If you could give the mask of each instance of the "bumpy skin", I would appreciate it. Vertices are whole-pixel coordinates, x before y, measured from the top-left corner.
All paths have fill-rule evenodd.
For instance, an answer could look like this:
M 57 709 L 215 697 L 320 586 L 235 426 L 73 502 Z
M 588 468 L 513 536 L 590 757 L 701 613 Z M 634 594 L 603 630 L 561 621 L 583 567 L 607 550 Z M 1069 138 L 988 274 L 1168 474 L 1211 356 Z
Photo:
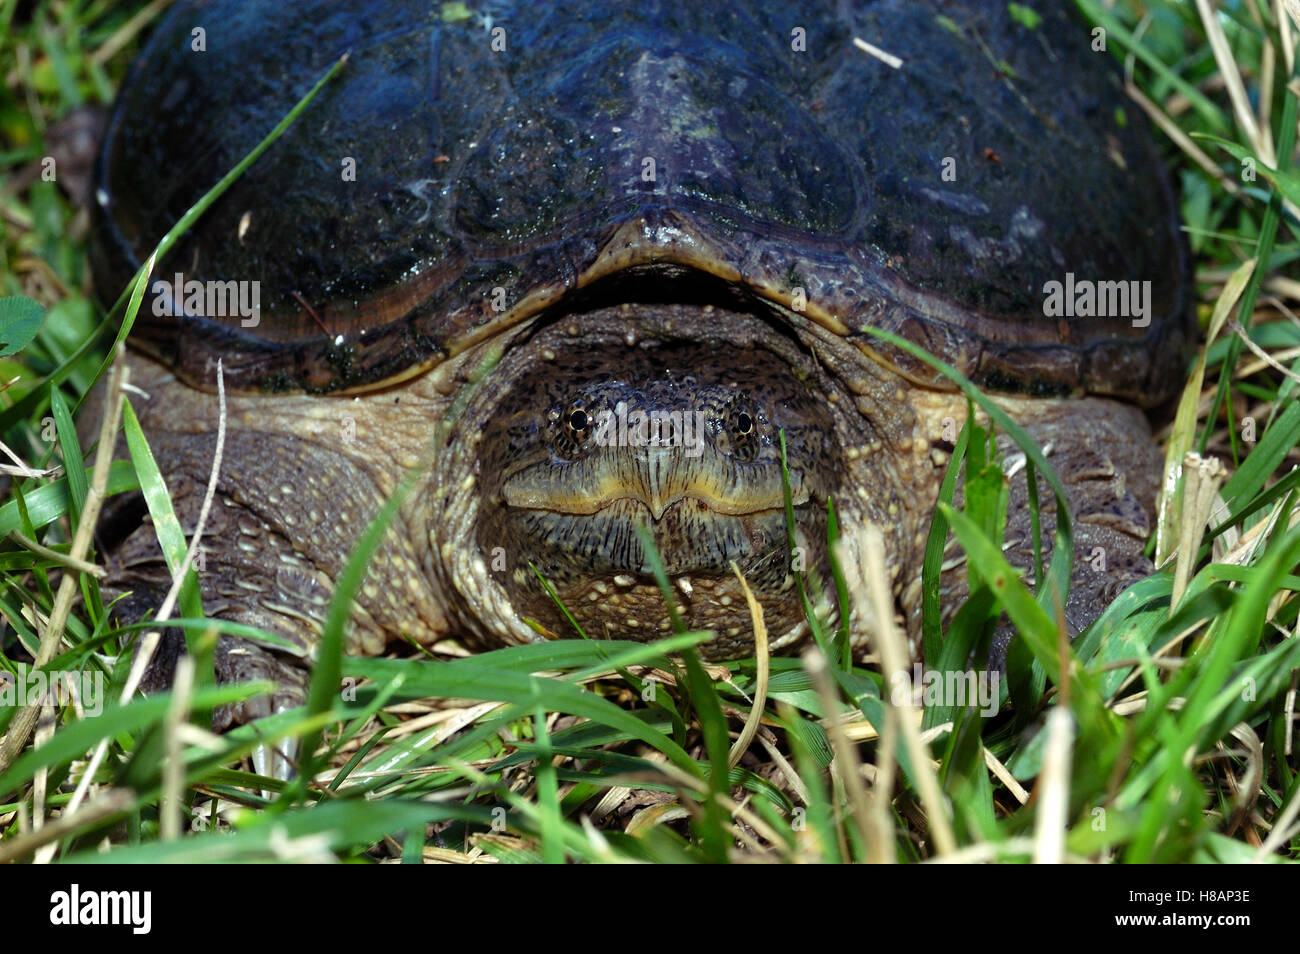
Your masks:
M 677 580 L 688 626 L 719 630 L 716 654 L 743 652 L 751 627 L 739 625 L 745 595 L 729 569 L 733 560 L 758 595 L 772 630 L 783 635 L 800 629 L 785 517 L 779 431 L 785 432 L 793 507 L 804 550 L 821 555 L 826 532 L 825 498 L 839 486 L 838 447 L 862 427 L 855 415 L 836 414 L 827 396 L 847 397 L 790 340 L 746 315 L 681 306 L 635 309 L 629 304 L 569 318 L 516 342 L 495 371 L 507 383 L 471 406 L 467 418 L 476 425 L 458 429 L 453 439 L 477 457 L 479 478 L 463 512 L 447 514 L 471 527 L 479 551 L 507 560 L 503 543 L 513 542 L 550 582 L 579 624 L 601 636 L 627 630 L 668 635 L 672 625 L 636 527 L 648 526 L 668 575 Z M 522 565 L 491 580 L 513 606 L 527 605 L 538 587 L 535 575 Z M 557 608 L 543 604 L 540 621 L 556 634 L 569 629 Z M 461 590 L 472 605 L 483 585 L 469 579 Z
M 1145 415 L 1136 408 L 1105 399 L 1027 400 L 1000 396 L 998 403 L 1046 450 L 1049 462 L 1066 488 L 1077 556 L 1063 620 L 1071 638 L 1087 627 L 1124 587 L 1150 574 L 1154 568 L 1142 552 L 1153 526 L 1162 462 Z M 935 486 L 948 462 L 951 446 L 944 438 L 965 423 L 966 402 L 932 392 L 915 392 L 913 398 L 922 418 L 933 428 L 929 454 L 935 470 L 929 481 Z M 1023 471 L 1010 478 L 1005 556 L 1032 583 L 1034 572 L 1033 534 L 1027 485 Z M 940 578 L 945 620 L 949 619 L 966 593 L 967 567 L 959 560 L 960 550 L 953 537 L 944 560 L 957 563 Z M 1037 476 L 1043 564 L 1050 560 L 1056 507 L 1053 490 L 1041 474 Z M 919 633 L 921 622 L 920 579 L 913 580 L 900 599 L 911 633 Z M 993 648 L 992 664 L 1001 665 L 1011 629 L 1000 629 Z M 1014 460 L 1019 450 L 1007 435 L 999 435 L 998 446 L 1004 462 Z M 959 483 L 954 500 L 959 507 L 965 498 Z M 988 421 L 981 411 L 977 420 L 987 428 Z
M 213 616 L 261 627 L 295 647 L 293 651 L 223 639 L 217 653 L 218 676 L 226 680 L 271 678 L 286 684 L 278 704 L 290 704 L 300 695 L 303 668 L 324 617 L 332 585 L 359 533 L 407 469 L 426 462 L 429 436 L 448 403 L 445 373 L 423 376 L 398 391 L 331 400 L 230 395 L 228 406 L 228 432 L 218 494 L 205 531 L 199 577 L 206 611 Z M 421 531 L 428 523 L 428 497 L 417 493 L 378 549 L 354 606 L 347 650 L 357 654 L 376 654 L 400 634 L 428 644 L 449 630 L 433 577 L 430 537 Z M 176 513 L 187 535 L 193 532 L 213 463 L 218 415 L 217 396 L 195 391 L 153 360 L 132 356 L 132 382 L 149 396 L 131 396 L 172 495 Z M 110 548 L 110 592 L 132 592 L 135 598 L 121 609 L 123 618 L 137 618 L 157 606 L 170 581 L 151 525 L 146 522 Z M 172 631 L 146 688 L 167 682 L 180 637 Z M 257 700 L 220 718 L 243 721 L 267 711 L 268 700 Z M 140 511 L 128 503 L 107 521 L 110 530 Z M 91 402 L 82 421 L 96 421 L 99 401 Z
M 133 336 L 136 381 L 151 395 L 138 409 L 188 530 L 196 518 L 214 447 L 217 358 L 230 391 L 229 439 L 201 577 L 207 610 L 281 634 L 295 651 L 222 647 L 224 676 L 294 669 L 310 653 L 334 579 L 363 525 L 411 468 L 420 480 L 379 550 L 354 608 L 350 650 L 374 654 L 401 634 L 426 643 L 448 634 L 491 646 L 571 632 L 535 578 L 541 572 L 591 636 L 654 638 L 668 626 L 637 526 L 654 538 L 688 623 L 719 634 L 705 651 L 720 658 L 750 652 L 750 619 L 730 564 L 753 585 L 778 648 L 804 634 L 784 537 L 780 436 L 784 432 L 801 565 L 825 582 L 825 501 L 834 500 L 850 560 L 859 559 L 866 526 L 883 529 L 897 608 L 916 632 L 921 553 L 947 451 L 945 419 L 958 426 L 966 405 L 938 373 L 866 333 L 881 328 L 921 344 L 989 389 L 1053 454 L 1078 519 L 1080 555 L 1067 621 L 1081 629 L 1120 584 L 1147 570 L 1139 552 L 1152 512 L 1158 463 L 1140 410 L 1167 397 L 1191 333 L 1188 264 L 1169 187 L 1140 118 L 1125 110 L 1114 72 L 1083 26 L 1052 8 L 1035 28 L 1016 22 L 1000 0 L 960 3 L 883 0 L 811 4 L 794 14 L 784 2 L 497 5 L 466 21 L 422 0 L 281 3 L 219 1 L 176 4 L 125 85 L 99 157 L 96 284 L 110 298 L 170 225 L 346 50 L 352 57 L 335 83 L 188 233 L 161 275 L 261 283 L 261 319 L 251 327 L 153 286 Z M 1146 316 L 1044 318 L 1044 283 L 1067 280 L 1151 282 Z M 144 609 L 165 580 L 150 527 L 140 527 L 114 549 L 111 579 Z M 1012 484 L 1011 560 L 1030 565 L 1023 481 Z M 659 422 L 648 439 L 599 429 L 638 410 Z M 898 70 L 854 47 L 857 36 L 903 58 Z M 944 578 L 946 605 L 960 597 L 964 572 Z M 828 586 L 813 585 L 813 601 L 833 615 Z M 206 29 L 207 52 L 192 51 L 193 28 Z
M 503 523 L 532 520 L 533 508 L 512 512 L 498 488 L 525 463 L 495 459 L 494 430 L 522 419 L 539 430 L 552 423 L 542 402 L 513 412 L 501 406 L 516 392 L 486 388 L 439 441 L 434 435 L 439 418 L 484 356 L 480 348 L 399 389 L 351 398 L 231 396 L 228 422 L 231 428 L 219 502 L 205 535 L 202 589 L 210 614 L 265 628 L 299 647 L 294 655 L 225 642 L 218 657 L 223 678 L 276 678 L 287 684 L 279 704 L 291 704 L 302 681 L 297 669 L 310 652 L 335 575 L 360 530 L 409 466 L 428 473 L 376 555 L 354 610 L 348 651 L 373 655 L 399 634 L 427 643 L 447 634 L 490 645 L 536 638 L 523 617 L 539 621 L 556 635 L 571 635 L 546 598 L 526 582 L 538 565 L 590 635 L 649 639 L 663 633 L 664 606 L 637 553 L 617 564 L 630 529 L 605 510 L 595 514 L 587 539 L 597 554 L 577 546 L 573 537 L 530 536 Z M 885 532 L 895 599 L 913 637 L 920 632 L 920 555 L 950 447 L 943 438 L 964 421 L 965 400 L 916 387 L 858 356 L 839 339 L 824 334 L 810 338 L 834 400 L 827 400 L 830 457 L 791 458 L 792 486 L 812 486 L 835 499 L 851 558 L 868 522 Z M 1152 523 L 1161 462 L 1142 411 L 1107 399 L 1003 399 L 999 402 L 1043 445 L 1066 488 L 1075 524 L 1077 559 L 1065 618 L 1072 634 L 1086 627 L 1123 586 L 1151 572 L 1141 550 Z M 708 566 L 681 568 L 683 543 L 709 543 L 708 514 L 699 515 L 704 528 L 683 539 L 668 507 L 666 521 L 642 514 L 676 579 L 692 580 L 691 592 L 676 594 L 688 622 L 718 632 L 705 654 L 727 659 L 753 651 L 747 611 L 725 563 L 736 558 L 760 597 L 777 649 L 804 635 L 785 562 L 772 584 L 752 568 L 771 563 L 762 550 L 706 554 Z M 216 406 L 147 358 L 134 358 L 135 378 L 150 395 L 139 411 L 188 532 L 196 519 L 214 448 Z M 131 534 L 112 559 L 114 587 L 158 594 L 166 576 L 150 525 Z M 1008 559 L 1029 572 L 1033 558 L 1024 478 L 1011 480 Z M 943 576 L 942 603 L 951 612 L 965 594 L 965 568 L 958 566 Z M 518 364 L 546 360 L 554 339 L 539 335 L 536 354 L 522 341 L 507 350 Z M 800 507 L 802 544 L 825 529 L 814 507 Z M 572 318 L 563 336 L 611 317 L 602 313 Z M 693 459 L 672 451 L 691 476 L 711 451 Z M 1054 510 L 1050 490 L 1039 482 L 1047 528 Z M 808 566 L 824 573 L 824 551 L 813 544 Z M 854 620 L 853 639 L 861 647 L 869 634 L 865 621 Z M 241 720 L 266 710 L 260 699 L 233 717 Z M 760 406 L 761 390 L 740 391 Z M 818 608 L 834 618 L 824 592 Z M 384 455 L 368 453 L 382 439 Z M 165 682 L 166 656 L 156 676 Z M 1004 456 L 1016 452 L 1003 438 Z

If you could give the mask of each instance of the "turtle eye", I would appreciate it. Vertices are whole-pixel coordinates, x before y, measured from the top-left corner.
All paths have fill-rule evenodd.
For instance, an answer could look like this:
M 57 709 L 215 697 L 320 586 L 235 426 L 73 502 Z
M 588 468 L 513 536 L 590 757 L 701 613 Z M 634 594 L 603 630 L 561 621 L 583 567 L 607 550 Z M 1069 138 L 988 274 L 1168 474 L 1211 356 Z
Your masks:
M 727 450 L 732 456 L 742 460 L 753 460 L 760 450 L 759 423 L 760 419 L 758 411 L 743 400 L 737 400 L 728 407 L 723 418 L 724 443 Z
M 566 428 L 572 436 L 578 439 L 584 438 L 591 429 L 593 421 L 590 415 L 583 406 L 578 406 L 569 411 L 565 420 Z
M 736 440 L 752 440 L 756 435 L 758 425 L 757 414 L 753 409 L 742 404 L 738 406 L 734 405 L 726 409 L 724 421 L 725 427 L 731 437 Z
M 589 410 L 585 400 L 577 399 L 553 409 L 550 413 L 553 429 L 551 438 L 553 449 L 563 458 L 574 459 L 584 451 L 595 431 L 597 422 L 596 416 Z

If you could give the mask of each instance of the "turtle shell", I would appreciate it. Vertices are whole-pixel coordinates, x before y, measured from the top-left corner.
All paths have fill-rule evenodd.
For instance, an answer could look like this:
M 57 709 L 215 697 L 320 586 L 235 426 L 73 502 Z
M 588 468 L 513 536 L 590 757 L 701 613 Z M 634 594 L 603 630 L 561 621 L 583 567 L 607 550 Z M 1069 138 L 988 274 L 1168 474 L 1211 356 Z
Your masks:
M 929 386 L 947 385 L 924 365 L 863 335 L 864 325 L 892 331 L 921 345 L 989 388 L 1038 394 L 1091 391 L 1154 404 L 1176 387 L 1193 329 L 1188 255 L 1172 192 L 1141 115 L 1124 99 L 1112 58 L 1085 24 L 1048 3 L 1009 12 L 1007 3 L 883 0 L 780 2 L 489 3 L 478 8 L 426 0 L 182 0 L 158 27 L 124 84 L 102 147 L 97 174 L 97 286 L 114 296 L 174 222 L 266 135 L 343 53 L 349 61 L 291 126 L 198 221 L 154 275 L 206 282 L 258 282 L 258 321 L 183 302 L 155 284 L 132 338 L 197 386 L 211 386 L 218 355 L 229 387 L 253 391 L 336 392 L 388 385 L 563 302 L 577 290 L 633 274 L 710 275 L 754 300 L 800 311 Z M 1077 282 L 1122 282 L 1147 292 L 1144 318 L 1073 307 Z M 1052 306 L 1052 282 L 1070 299 Z

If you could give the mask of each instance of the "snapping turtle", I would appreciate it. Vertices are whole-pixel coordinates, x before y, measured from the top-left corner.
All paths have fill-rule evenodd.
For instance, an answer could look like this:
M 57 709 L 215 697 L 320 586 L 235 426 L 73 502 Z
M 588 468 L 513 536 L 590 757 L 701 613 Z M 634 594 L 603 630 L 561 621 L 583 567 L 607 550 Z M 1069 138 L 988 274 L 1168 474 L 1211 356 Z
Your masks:
M 342 72 L 200 220 L 156 272 L 131 338 L 138 410 L 187 532 L 193 527 L 216 448 L 218 359 L 230 401 L 217 504 L 205 533 L 201 584 L 207 612 L 278 633 L 307 658 L 337 575 L 360 531 L 412 467 L 419 477 L 378 550 L 354 604 L 349 650 L 375 654 L 402 634 L 426 644 L 450 633 L 492 646 L 572 632 L 537 577 L 545 577 L 588 635 L 649 639 L 670 627 L 638 526 L 654 538 L 687 624 L 716 632 L 705 654 L 723 659 L 751 652 L 751 622 L 732 562 L 754 589 L 777 649 L 804 633 L 785 524 L 782 431 L 799 551 L 825 583 L 827 500 L 833 501 L 851 560 L 869 523 L 882 528 L 898 613 L 918 631 L 923 541 L 966 400 L 943 375 L 861 330 L 880 327 L 921 345 L 980 384 L 1050 452 L 1076 516 L 1076 547 L 1105 561 L 1078 559 L 1065 616 L 1075 631 L 1096 616 L 1120 585 L 1151 570 L 1142 555 L 1160 467 L 1144 412 L 1175 388 L 1192 331 L 1189 262 L 1172 192 L 1144 125 L 1128 111 L 1103 41 L 1053 4 L 1009 12 L 1007 3 L 892 0 L 810 3 L 490 3 L 478 9 L 418 0 L 179 2 L 160 25 L 126 81 L 105 136 L 97 172 L 96 287 L 114 296 L 177 218 L 241 158 L 345 51 Z M 141 612 L 168 582 L 151 528 L 137 525 L 110 546 L 113 579 Z M 220 678 L 292 674 L 292 654 L 228 640 L 218 652 Z M 1013 486 L 1007 527 L 1012 563 L 1032 564 L 1026 489 Z M 964 587 L 964 570 L 943 577 L 947 596 Z M 833 613 L 834 592 L 812 594 Z

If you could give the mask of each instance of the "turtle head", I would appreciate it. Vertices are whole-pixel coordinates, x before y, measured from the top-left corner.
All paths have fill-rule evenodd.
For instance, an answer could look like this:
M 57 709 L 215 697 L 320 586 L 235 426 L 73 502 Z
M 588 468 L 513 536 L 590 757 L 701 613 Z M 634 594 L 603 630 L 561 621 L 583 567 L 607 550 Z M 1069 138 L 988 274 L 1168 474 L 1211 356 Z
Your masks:
M 620 306 L 561 317 L 510 346 L 459 435 L 472 449 L 473 492 L 448 502 L 459 536 L 471 532 L 478 559 L 464 563 L 456 589 L 499 596 L 488 601 L 516 627 L 528 618 L 560 636 L 572 629 L 540 581 L 544 579 L 585 632 L 594 637 L 655 638 L 671 630 L 666 603 L 655 577 L 655 559 L 661 560 L 686 625 L 718 633 L 710 655 L 724 655 L 726 644 L 752 641 L 750 613 L 733 564 L 757 596 L 774 637 L 796 636 L 802 620 L 794 572 L 825 573 L 827 502 L 842 475 L 834 403 L 812 359 L 794 340 L 758 316 L 688 305 Z M 793 548 L 787 523 L 786 488 L 796 528 Z

